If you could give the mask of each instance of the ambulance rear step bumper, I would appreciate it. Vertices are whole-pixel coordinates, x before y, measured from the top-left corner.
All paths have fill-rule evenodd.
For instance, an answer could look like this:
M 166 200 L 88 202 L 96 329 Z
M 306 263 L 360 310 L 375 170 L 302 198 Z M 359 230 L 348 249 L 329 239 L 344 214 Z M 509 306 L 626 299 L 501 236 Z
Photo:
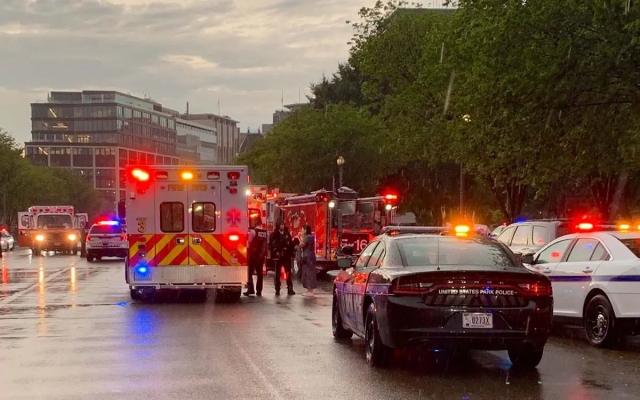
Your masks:
M 218 288 L 227 286 L 232 287 L 237 287 L 244 284 L 248 281 L 247 270 L 247 266 L 163 266 L 161 267 L 147 267 L 145 271 L 140 271 L 140 269 L 135 267 L 128 267 L 129 284 L 132 286 L 143 286 L 147 287 L 151 286 L 160 287 L 164 289 L 182 289 L 187 288 L 196 289 L 204 287 L 209 288 Z

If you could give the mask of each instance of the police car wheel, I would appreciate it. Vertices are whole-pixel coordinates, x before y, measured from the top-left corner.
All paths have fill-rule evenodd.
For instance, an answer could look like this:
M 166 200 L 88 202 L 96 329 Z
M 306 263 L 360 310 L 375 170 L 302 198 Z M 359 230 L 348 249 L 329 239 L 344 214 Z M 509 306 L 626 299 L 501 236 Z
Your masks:
M 349 330 L 344 328 L 342 319 L 336 295 L 334 294 L 333 298 L 332 309 L 332 331 L 334 338 L 340 340 L 344 340 L 351 339 L 353 335 L 353 332 Z
M 536 349 L 529 347 L 524 347 L 526 348 L 516 350 L 514 349 L 509 349 L 508 354 L 511 362 L 514 367 L 521 368 L 533 368 L 537 367 L 541 360 L 543 355 L 543 349 Z
M 370 367 L 387 367 L 391 362 L 394 354 L 394 350 L 388 347 L 383 344 L 380 336 L 375 311 L 373 304 L 370 304 L 367 312 L 365 328 L 365 338 L 366 360 Z
M 615 315 L 612 307 L 606 296 L 602 295 L 597 295 L 590 300 L 586 307 L 584 315 L 584 322 L 585 332 L 588 340 L 592 346 L 600 348 L 610 347 L 616 344 L 620 337 Z
M 137 289 L 130 289 L 130 296 L 132 300 L 139 300 L 140 298 L 140 294 Z

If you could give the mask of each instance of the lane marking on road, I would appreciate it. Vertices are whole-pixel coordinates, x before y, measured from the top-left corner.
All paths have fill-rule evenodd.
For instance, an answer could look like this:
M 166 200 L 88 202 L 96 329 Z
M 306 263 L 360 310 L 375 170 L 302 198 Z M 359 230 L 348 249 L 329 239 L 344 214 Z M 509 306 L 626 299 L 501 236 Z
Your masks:
M 7 305 L 26 295 L 31 291 L 36 289 L 39 285 L 47 283 L 61 275 L 68 272 L 82 260 L 82 258 L 53 273 L 49 275 L 44 279 L 42 283 L 37 282 L 23 289 L 4 298 L 0 299 L 0 305 Z
M 271 384 L 267 377 L 257 365 L 253 361 L 236 338 L 232 334 L 231 338 L 235 346 L 240 354 L 245 360 L 249 366 L 260 379 L 273 397 L 274 399 L 281 400 L 285 400 L 285 399 L 276 388 L 276 387 Z

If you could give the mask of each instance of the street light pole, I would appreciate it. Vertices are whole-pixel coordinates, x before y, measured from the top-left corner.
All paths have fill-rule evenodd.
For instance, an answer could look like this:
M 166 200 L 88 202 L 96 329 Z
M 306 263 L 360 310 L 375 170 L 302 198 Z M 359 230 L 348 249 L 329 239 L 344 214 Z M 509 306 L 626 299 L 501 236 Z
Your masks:
M 460 197 L 459 201 L 460 217 L 461 219 L 464 218 L 464 173 L 463 164 L 461 161 L 460 166 Z
M 339 187 L 341 188 L 343 185 L 343 166 L 345 163 L 345 159 L 341 156 L 339 156 L 336 162 L 338 162 L 337 163 L 339 170 Z

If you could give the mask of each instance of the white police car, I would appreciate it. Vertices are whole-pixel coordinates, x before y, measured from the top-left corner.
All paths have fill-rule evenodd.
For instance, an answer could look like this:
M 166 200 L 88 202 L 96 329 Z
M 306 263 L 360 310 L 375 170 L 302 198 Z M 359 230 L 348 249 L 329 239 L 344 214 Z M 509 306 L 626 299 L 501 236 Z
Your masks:
M 128 251 L 128 244 L 127 235 L 124 227 L 118 221 L 102 221 L 92 225 L 86 237 L 86 256 L 88 261 L 100 260 L 104 257 L 113 257 L 126 258 Z
M 622 335 L 640 335 L 640 252 L 640 232 L 629 232 L 610 231 L 579 233 L 563 236 L 554 240 L 533 255 L 525 255 L 522 260 L 526 267 L 551 278 L 554 300 L 554 321 L 563 324 L 577 324 L 583 326 L 589 342 L 596 347 L 605 347 L 615 344 Z

